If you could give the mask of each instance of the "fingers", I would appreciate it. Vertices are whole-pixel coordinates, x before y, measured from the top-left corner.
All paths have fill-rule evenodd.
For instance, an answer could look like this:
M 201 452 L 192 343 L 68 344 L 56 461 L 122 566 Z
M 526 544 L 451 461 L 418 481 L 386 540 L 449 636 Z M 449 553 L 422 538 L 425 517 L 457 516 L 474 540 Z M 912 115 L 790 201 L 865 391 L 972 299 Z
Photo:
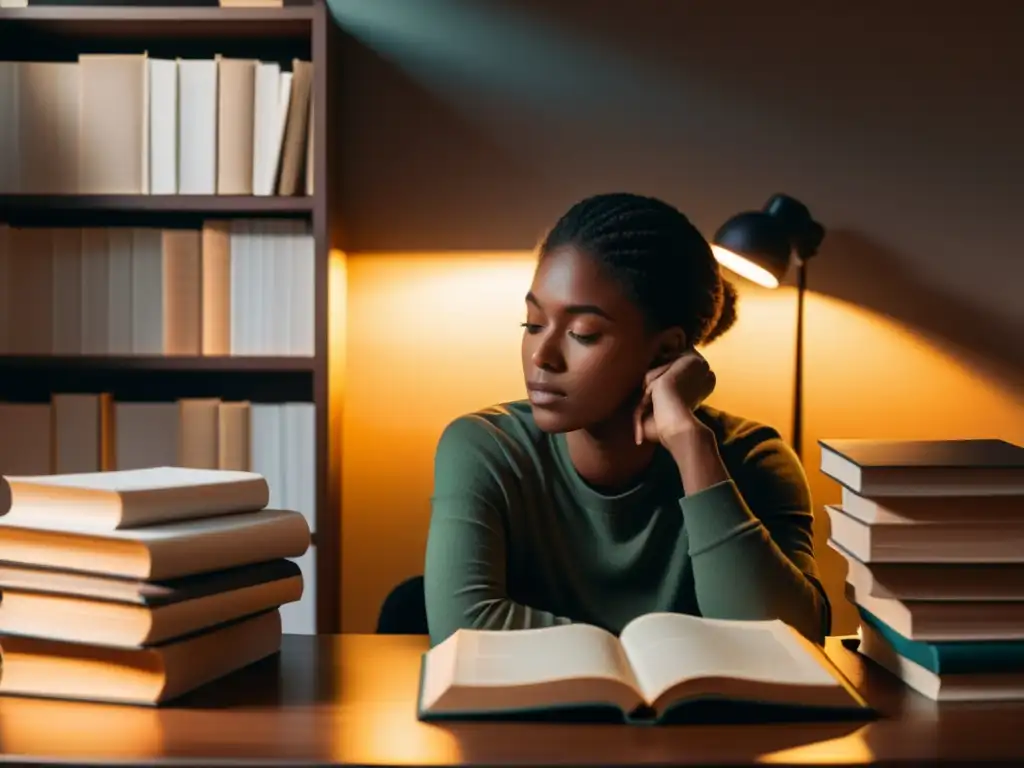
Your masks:
M 644 441 L 645 435 L 650 439 L 648 426 L 648 422 L 653 423 L 653 419 L 648 417 L 652 410 L 651 385 L 671 368 L 675 361 L 673 361 L 654 367 L 645 374 L 643 385 L 643 392 L 640 400 L 634 412 L 634 440 L 638 446 Z
M 645 431 L 644 427 L 644 423 L 652 409 L 651 388 L 645 381 L 645 383 L 641 397 L 634 410 L 633 417 L 634 441 L 639 446 L 643 441 Z
M 642 421 L 642 430 L 643 440 L 654 443 L 660 442 L 660 435 L 659 437 L 657 422 L 654 417 L 653 412 Z
M 686 366 L 689 361 L 697 360 L 699 364 L 708 365 L 706 360 L 700 353 L 693 349 L 688 350 L 661 365 L 655 367 L 651 369 L 645 374 L 644 383 L 645 388 L 650 386 L 654 381 L 674 367 L 678 365 Z
M 634 413 L 634 440 L 637 445 L 641 445 L 645 438 L 657 440 L 656 435 L 652 438 L 648 433 L 653 429 L 653 418 L 648 418 L 652 410 L 652 402 L 651 389 L 652 385 L 658 378 L 666 373 L 674 364 L 675 360 L 653 368 L 645 374 L 643 385 L 643 393 Z
M 673 363 L 667 363 L 653 368 L 646 373 L 644 378 L 644 382 L 645 395 L 647 392 L 651 384 L 658 378 L 666 372 L 672 367 Z
M 696 359 L 699 365 L 707 366 L 706 360 L 696 350 L 690 349 L 681 355 L 663 364 L 650 369 L 644 376 L 642 396 L 634 412 L 633 418 L 634 436 L 635 443 L 639 445 L 646 439 L 652 441 L 658 441 L 655 419 L 653 417 L 652 389 L 654 382 L 674 367 L 681 364 L 686 365 L 685 358 Z M 713 375 L 710 389 L 714 388 Z
M 642 443 L 644 434 L 643 423 L 647 413 L 650 403 L 649 391 L 646 387 L 639 402 L 634 410 L 633 417 L 634 438 L 635 444 L 639 445 Z
M 706 391 L 704 395 L 704 399 L 710 396 L 715 390 L 717 383 L 717 378 L 713 370 L 709 368 L 707 373 L 706 382 Z
M 635 444 L 639 445 L 639 429 L 641 414 L 642 413 L 641 409 L 643 402 L 643 394 L 635 406 L 632 415 L 633 437 Z

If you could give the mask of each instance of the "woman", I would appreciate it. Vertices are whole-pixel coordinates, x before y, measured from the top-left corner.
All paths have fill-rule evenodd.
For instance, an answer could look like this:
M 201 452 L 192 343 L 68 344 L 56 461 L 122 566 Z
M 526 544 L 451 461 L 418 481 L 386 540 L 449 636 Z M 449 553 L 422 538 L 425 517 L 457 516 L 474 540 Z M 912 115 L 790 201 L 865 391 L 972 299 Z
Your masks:
M 830 607 L 818 579 L 813 550 L 811 499 L 800 462 L 774 429 L 701 405 L 715 386 L 715 376 L 693 346 L 713 341 L 735 321 L 735 292 L 722 278 L 708 243 L 683 214 L 660 200 L 629 194 L 607 194 L 580 201 L 563 216 L 545 238 L 527 301 L 521 357 L 530 400 L 505 404 L 458 418 L 445 429 L 436 451 L 434 492 L 425 566 L 425 593 L 431 641 L 436 644 L 461 627 L 515 630 L 583 621 L 617 632 L 634 617 L 658 610 L 728 619 L 781 619 L 818 643 L 830 629 Z

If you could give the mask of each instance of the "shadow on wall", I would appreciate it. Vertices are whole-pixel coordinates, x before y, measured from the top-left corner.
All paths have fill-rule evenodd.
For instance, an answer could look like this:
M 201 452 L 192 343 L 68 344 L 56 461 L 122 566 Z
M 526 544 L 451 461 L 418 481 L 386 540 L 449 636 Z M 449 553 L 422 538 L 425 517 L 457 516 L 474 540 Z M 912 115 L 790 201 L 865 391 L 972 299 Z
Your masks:
M 898 321 L 917 330 L 930 339 L 935 346 L 976 368 L 978 372 L 1004 382 L 1011 391 L 1024 391 L 1024 330 L 982 306 L 928 284 L 906 266 L 913 261 L 857 232 L 838 230 L 828 232 L 819 256 L 809 265 L 809 289 L 839 299 Z
M 343 63 L 332 75 L 343 98 L 345 116 L 334 133 L 344 170 L 339 176 L 339 217 L 346 222 L 342 247 L 348 253 L 387 252 L 437 252 L 523 249 L 531 247 L 542 234 L 542 226 L 524 227 L 524 205 L 537 223 L 547 220 L 540 210 L 558 209 L 564 201 L 545 206 L 550 199 L 544 177 L 535 166 L 495 137 L 485 123 L 469 118 L 459 104 L 425 87 L 388 57 L 351 39 L 342 46 Z

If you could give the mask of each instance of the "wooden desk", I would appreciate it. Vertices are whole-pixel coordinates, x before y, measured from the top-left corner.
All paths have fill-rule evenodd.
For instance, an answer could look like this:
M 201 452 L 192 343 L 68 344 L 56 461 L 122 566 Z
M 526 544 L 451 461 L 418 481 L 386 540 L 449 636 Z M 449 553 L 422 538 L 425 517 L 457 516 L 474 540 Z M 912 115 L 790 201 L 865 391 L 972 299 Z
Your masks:
M 938 705 L 905 689 L 891 677 L 830 640 L 829 653 L 885 718 L 869 723 L 787 725 L 642 727 L 581 725 L 481 724 L 425 725 L 414 718 L 420 654 L 426 646 L 425 638 L 352 635 L 314 638 L 286 636 L 282 654 L 240 672 L 169 707 L 155 709 L 0 697 L 0 762 L 34 764 L 150 765 L 190 763 L 200 765 L 346 764 L 351 765 L 565 764 L 572 765 L 857 765 L 972 764 L 994 760 L 1009 765 L 1024 765 L 1024 704 Z

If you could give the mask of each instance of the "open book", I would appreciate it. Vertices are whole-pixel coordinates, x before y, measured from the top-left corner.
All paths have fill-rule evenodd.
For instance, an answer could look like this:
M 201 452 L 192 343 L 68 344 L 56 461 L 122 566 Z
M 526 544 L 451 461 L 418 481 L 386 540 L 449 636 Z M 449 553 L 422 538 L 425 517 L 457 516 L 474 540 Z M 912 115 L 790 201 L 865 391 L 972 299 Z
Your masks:
M 781 621 L 730 621 L 654 612 L 629 622 L 618 638 L 603 629 L 583 624 L 517 631 L 460 630 L 423 655 L 417 715 L 421 720 L 516 716 L 566 711 L 611 710 L 630 722 L 684 721 L 692 703 L 747 704 L 790 714 L 823 711 L 836 714 L 866 716 L 873 712 L 820 649 Z

